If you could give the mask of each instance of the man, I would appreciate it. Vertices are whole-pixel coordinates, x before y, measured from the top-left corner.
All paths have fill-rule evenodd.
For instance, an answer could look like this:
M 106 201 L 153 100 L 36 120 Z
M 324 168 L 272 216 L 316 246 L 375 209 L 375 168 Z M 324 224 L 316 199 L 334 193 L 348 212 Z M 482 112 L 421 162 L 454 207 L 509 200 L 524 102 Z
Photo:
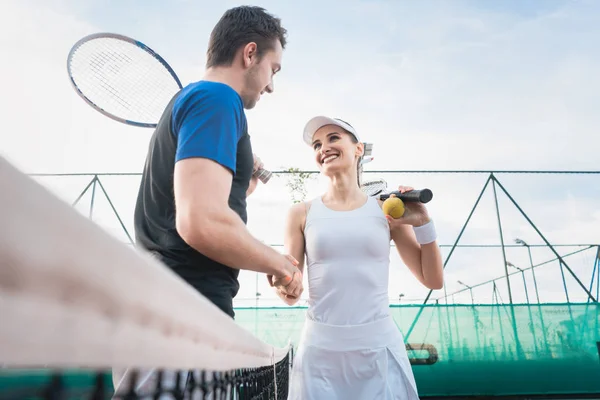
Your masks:
M 256 185 L 253 156 L 244 109 L 252 109 L 263 93 L 273 93 L 273 76 L 280 70 L 282 53 L 286 43 L 286 32 L 279 20 L 258 7 L 236 7 L 225 12 L 211 33 L 207 54 L 206 71 L 203 79 L 184 88 L 169 104 L 152 138 L 142 180 L 135 212 L 136 242 L 151 252 L 226 313 L 233 317 L 233 299 L 239 290 L 238 275 L 240 269 L 262 272 L 274 277 L 278 285 L 290 283 L 289 293 L 298 295 L 301 288 L 300 272 L 289 259 L 252 237 L 247 229 L 246 198 Z
M 252 236 L 247 229 L 246 197 L 256 188 L 257 181 L 251 174 L 262 164 L 253 155 L 244 109 L 252 109 L 263 94 L 273 92 L 273 77 L 281 68 L 282 54 L 286 44 L 286 32 L 279 20 L 258 7 L 243 6 L 227 10 L 211 32 L 207 54 L 206 70 L 203 79 L 182 89 L 168 105 L 151 139 L 134 215 L 137 244 L 155 254 L 159 259 L 222 310 L 233 318 L 233 300 L 239 289 L 238 275 L 240 268 L 265 273 L 273 284 L 293 298 L 302 293 L 302 276 L 294 260 L 263 244 Z M 122 378 L 116 371 L 113 378 L 117 387 Z M 151 371 L 144 378 L 152 380 Z

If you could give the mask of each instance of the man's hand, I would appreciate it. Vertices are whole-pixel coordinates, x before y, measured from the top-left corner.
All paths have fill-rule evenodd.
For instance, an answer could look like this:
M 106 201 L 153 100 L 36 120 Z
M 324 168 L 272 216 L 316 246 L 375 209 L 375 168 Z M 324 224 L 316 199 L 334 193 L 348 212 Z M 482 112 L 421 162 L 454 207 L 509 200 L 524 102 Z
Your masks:
M 283 256 L 284 262 L 282 266 L 281 272 L 275 275 L 267 275 L 268 280 L 270 285 L 277 288 L 284 294 L 294 298 L 299 298 L 303 291 L 303 286 L 302 282 L 303 278 L 301 271 L 297 268 L 298 262 L 295 258 L 290 255 Z
M 278 296 L 279 297 L 283 300 L 286 305 L 292 306 L 298 302 L 299 298 L 300 297 L 294 297 L 285 293 L 284 293 L 282 289 L 276 288 L 275 291 Z
M 247 192 L 246 193 L 246 197 L 250 196 L 254 191 L 256 188 L 258 184 L 258 178 L 253 175 L 258 171 L 258 170 L 263 168 L 265 166 L 264 165 L 260 158 L 254 154 L 253 153 L 254 161 L 252 175 Z

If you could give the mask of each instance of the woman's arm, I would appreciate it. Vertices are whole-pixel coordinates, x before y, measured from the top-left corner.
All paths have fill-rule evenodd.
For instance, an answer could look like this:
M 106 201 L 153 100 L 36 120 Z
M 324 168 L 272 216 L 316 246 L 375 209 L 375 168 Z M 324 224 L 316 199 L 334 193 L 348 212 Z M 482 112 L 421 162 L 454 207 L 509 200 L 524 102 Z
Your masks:
M 443 288 L 443 265 L 441 255 L 437 241 L 421 245 L 417 241 L 411 225 L 402 225 L 391 228 L 391 235 L 401 259 L 417 279 L 427 288 L 435 290 Z
M 305 246 L 304 229 L 307 211 L 309 204 L 307 203 L 297 203 L 291 207 L 287 215 L 284 236 L 284 243 L 285 253 L 290 255 L 298 261 L 297 267 L 300 271 L 304 275 Z M 296 297 L 291 297 L 277 290 L 279 297 L 283 299 L 286 304 L 293 305 L 299 300 L 300 296 Z
M 420 244 L 417 239 L 414 229 L 423 230 L 427 230 L 434 229 L 433 222 L 429 216 L 426 207 L 420 203 L 407 202 L 405 205 L 405 212 L 402 217 L 395 219 L 390 216 L 386 216 L 390 227 L 391 237 L 395 244 L 400 257 L 405 264 L 416 278 L 425 286 L 430 289 L 435 290 L 443 288 L 444 281 L 443 272 L 443 264 L 440 250 L 436 240 L 427 240 L 428 243 Z M 402 192 L 413 190 L 409 187 L 401 187 L 398 189 Z

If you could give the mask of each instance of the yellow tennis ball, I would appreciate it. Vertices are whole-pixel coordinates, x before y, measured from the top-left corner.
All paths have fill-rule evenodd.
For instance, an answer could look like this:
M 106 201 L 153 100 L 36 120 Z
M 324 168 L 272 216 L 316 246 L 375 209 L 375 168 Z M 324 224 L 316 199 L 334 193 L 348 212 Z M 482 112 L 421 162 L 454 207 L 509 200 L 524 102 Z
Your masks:
M 394 219 L 402 217 L 405 211 L 405 207 L 403 201 L 396 197 L 390 197 L 384 201 L 382 205 L 382 209 L 385 215 L 389 215 Z

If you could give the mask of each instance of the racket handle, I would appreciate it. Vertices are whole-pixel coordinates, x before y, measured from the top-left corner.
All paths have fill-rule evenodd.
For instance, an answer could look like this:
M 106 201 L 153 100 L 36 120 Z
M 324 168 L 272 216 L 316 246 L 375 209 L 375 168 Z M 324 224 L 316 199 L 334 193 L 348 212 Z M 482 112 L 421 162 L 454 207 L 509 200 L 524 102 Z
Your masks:
M 381 195 L 380 198 L 381 200 L 385 200 L 390 197 L 391 194 L 393 194 L 400 199 L 405 202 L 413 202 L 428 203 L 433 197 L 433 192 L 429 189 L 423 189 L 419 190 L 414 190 L 404 193 L 400 193 L 399 191 L 395 191 Z
M 255 171 L 253 175 L 259 179 L 263 184 L 266 184 L 270 179 L 272 175 L 273 174 L 269 171 L 264 169 L 260 169 L 256 171 Z

